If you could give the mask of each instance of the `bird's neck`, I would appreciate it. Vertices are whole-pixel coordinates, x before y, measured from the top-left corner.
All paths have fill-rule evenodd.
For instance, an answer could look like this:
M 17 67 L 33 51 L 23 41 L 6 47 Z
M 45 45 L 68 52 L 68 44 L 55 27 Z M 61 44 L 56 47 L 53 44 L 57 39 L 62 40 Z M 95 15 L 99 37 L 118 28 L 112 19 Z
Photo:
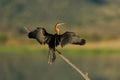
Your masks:
M 60 31 L 57 25 L 55 27 L 55 33 L 58 35 L 60 35 Z

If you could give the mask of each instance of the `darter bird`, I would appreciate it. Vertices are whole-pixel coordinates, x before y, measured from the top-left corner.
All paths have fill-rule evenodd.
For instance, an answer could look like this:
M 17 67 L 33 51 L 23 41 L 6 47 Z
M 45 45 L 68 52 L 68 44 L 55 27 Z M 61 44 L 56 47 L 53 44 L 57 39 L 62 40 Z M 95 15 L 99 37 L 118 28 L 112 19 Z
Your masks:
M 45 28 L 41 27 L 38 27 L 34 30 L 29 32 L 28 35 L 29 38 L 35 39 L 42 45 L 43 44 L 47 44 L 49 48 L 48 55 L 48 64 L 51 64 L 55 61 L 56 57 L 55 53 L 56 49 L 57 46 L 60 45 L 63 47 L 67 44 L 71 43 L 70 44 L 80 45 L 84 45 L 86 43 L 85 39 L 84 39 L 77 35 L 73 32 L 68 32 L 68 31 L 62 34 L 60 34 L 60 31 L 58 27 L 61 25 L 65 24 L 63 23 L 57 23 L 55 26 L 55 34 L 51 34 L 47 32 Z

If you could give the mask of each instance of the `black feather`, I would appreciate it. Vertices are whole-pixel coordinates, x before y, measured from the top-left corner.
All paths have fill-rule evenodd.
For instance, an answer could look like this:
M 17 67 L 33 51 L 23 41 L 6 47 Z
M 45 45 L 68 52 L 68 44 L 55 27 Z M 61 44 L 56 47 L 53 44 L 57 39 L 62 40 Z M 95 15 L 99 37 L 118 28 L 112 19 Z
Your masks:
M 35 39 L 41 44 L 47 44 L 49 46 L 48 59 L 48 63 L 51 64 L 55 61 L 56 57 L 55 54 L 55 50 L 58 45 L 61 45 L 62 47 L 68 44 L 83 45 L 86 43 L 85 39 L 84 39 L 77 35 L 73 32 L 65 32 L 65 33 L 60 35 L 47 33 L 47 32 L 44 28 L 40 27 L 38 28 L 33 31 L 29 32 L 28 37 L 34 39 Z

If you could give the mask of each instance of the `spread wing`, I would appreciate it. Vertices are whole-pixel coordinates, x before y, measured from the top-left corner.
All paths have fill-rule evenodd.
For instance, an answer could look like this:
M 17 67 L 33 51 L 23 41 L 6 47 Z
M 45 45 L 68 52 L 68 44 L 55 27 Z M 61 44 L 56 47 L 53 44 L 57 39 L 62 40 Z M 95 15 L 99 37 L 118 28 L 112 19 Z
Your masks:
M 52 36 L 52 34 L 47 33 L 45 29 L 41 27 L 37 28 L 36 30 L 29 32 L 28 37 L 31 38 L 35 39 L 41 44 L 46 44 L 47 43 L 48 44 Z
M 62 47 L 65 46 L 65 45 L 70 43 L 70 44 L 83 45 L 85 44 L 85 39 L 80 38 L 80 36 L 78 36 L 73 32 L 65 32 L 65 33 L 61 35 L 60 40 L 61 38 L 61 45 Z

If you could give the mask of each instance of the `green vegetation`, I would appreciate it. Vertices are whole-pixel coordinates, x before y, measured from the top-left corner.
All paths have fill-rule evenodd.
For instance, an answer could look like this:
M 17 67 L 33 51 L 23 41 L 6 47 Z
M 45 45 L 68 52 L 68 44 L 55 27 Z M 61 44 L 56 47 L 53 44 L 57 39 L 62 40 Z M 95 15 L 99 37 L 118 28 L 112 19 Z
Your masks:
M 116 48 L 118 49 L 110 48 L 90 48 L 92 49 L 86 48 L 80 48 L 82 49 L 78 48 L 76 49 L 72 48 L 74 49 L 70 48 L 63 48 L 65 49 L 60 49 L 60 51 L 64 52 L 65 55 L 67 53 L 71 55 L 87 54 L 114 54 L 112 53 L 116 54 L 114 53 L 120 53 L 120 49 Z M 39 54 L 39 52 L 42 53 L 47 53 L 48 49 L 49 48 L 43 48 L 39 47 L 33 48 L 36 46 L 32 45 L 27 46 L 29 45 L 25 46 L 0 46 L 0 50 L 1 48 L 0 53 L 13 53 L 17 54 L 15 53 L 19 54 L 23 53 L 22 54 L 26 53 L 30 53 L 31 54 L 32 53 L 37 54 L 35 53 Z
M 0 29 L 1 27 L 0 31 L 2 32 L 4 31 L 13 33 L 13 35 L 18 36 L 20 36 L 16 34 L 23 34 L 24 32 L 23 27 L 26 26 L 32 28 L 39 27 L 37 26 L 42 26 L 48 29 L 49 31 L 50 32 L 56 22 L 64 22 L 66 23 L 65 27 L 68 27 L 65 29 L 69 30 L 76 31 L 78 34 L 82 32 L 82 36 L 86 36 L 86 38 L 92 41 L 98 41 L 106 39 L 114 39 L 119 38 L 120 30 L 119 32 L 120 28 L 119 25 L 120 25 L 119 21 L 120 19 L 120 15 L 119 6 L 120 8 L 119 2 L 120 4 L 119 0 L 60 0 L 62 1 L 57 0 L 53 1 L 45 0 L 33 0 L 35 1 L 29 0 L 16 0 L 18 1 L 12 0 L 0 0 Z

